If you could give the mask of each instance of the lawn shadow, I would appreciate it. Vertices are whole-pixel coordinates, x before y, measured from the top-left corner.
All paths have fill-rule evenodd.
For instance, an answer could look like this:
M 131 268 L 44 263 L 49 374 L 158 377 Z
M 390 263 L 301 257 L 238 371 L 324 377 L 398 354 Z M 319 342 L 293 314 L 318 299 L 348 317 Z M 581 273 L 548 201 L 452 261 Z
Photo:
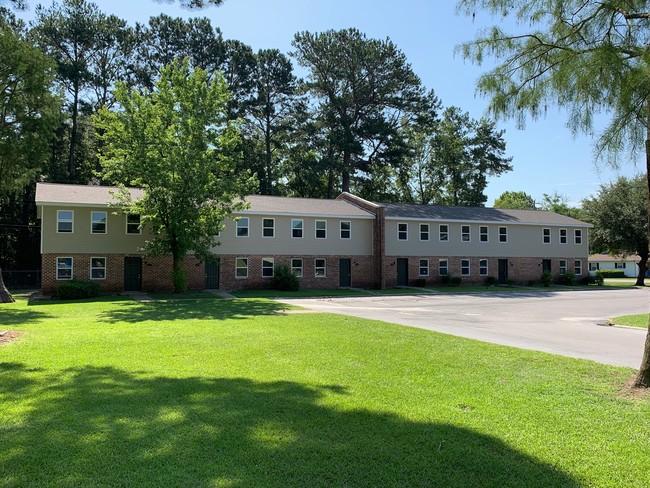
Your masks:
M 116 322 L 135 323 L 149 321 L 197 320 L 213 320 L 242 319 L 254 316 L 279 314 L 291 306 L 278 302 L 261 299 L 236 299 L 234 300 L 190 300 L 143 303 L 131 301 L 123 302 L 118 304 L 110 310 L 102 313 L 98 317 L 99 322 L 118 323 Z
M 452 425 L 411 421 L 392 414 L 331 407 L 337 395 L 349 395 L 344 387 L 333 385 L 314 387 L 292 382 L 257 382 L 242 378 L 189 378 L 149 377 L 109 367 L 85 367 L 38 376 L 39 384 L 26 391 L 4 393 L 3 402 L 29 402 L 27 416 L 15 425 L 9 422 L 0 438 L 0 486 L 181 486 L 204 487 L 221 485 L 274 487 L 301 486 L 377 486 L 574 487 L 580 484 L 562 471 L 515 450 L 496 438 Z M 31 374 L 17 369 L 12 374 Z
M 31 309 L 17 308 L 6 308 L 2 307 L 0 310 L 0 329 L 7 326 L 25 325 L 29 323 L 37 322 L 44 319 L 53 317 L 49 314 Z

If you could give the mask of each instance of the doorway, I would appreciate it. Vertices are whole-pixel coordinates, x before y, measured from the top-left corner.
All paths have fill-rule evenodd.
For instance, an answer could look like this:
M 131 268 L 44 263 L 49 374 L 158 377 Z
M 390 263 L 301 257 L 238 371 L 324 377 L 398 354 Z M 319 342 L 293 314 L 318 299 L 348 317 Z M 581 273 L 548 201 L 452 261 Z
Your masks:
M 205 266 L 205 289 L 219 289 L 220 265 L 219 259 L 212 261 L 206 261 Z
M 509 263 L 507 259 L 498 259 L 498 284 L 503 285 L 507 284 L 508 278 L 508 267 Z
M 397 258 L 397 286 L 408 286 L 408 258 Z
M 339 287 L 351 287 L 351 259 L 339 259 Z
M 142 291 L 142 258 L 138 257 L 124 257 L 124 291 Z

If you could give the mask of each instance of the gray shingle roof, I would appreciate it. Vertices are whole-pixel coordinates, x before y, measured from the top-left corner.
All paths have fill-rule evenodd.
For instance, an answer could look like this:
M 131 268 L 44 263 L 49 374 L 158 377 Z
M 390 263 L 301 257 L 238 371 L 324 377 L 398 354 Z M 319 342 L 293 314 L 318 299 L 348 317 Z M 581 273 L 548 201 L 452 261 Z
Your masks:
M 52 183 L 37 183 L 35 200 L 37 204 L 87 205 L 102 206 L 111 205 L 116 201 L 111 192 L 117 192 L 117 188 L 108 186 L 84 185 L 58 184 Z M 138 189 L 130 189 L 132 198 L 137 199 L 142 195 L 142 190 Z
M 372 214 L 356 206 L 342 200 L 337 200 L 285 197 L 258 195 L 250 195 L 245 198 L 250 204 L 250 208 L 241 213 L 259 213 L 278 214 L 333 217 L 350 217 L 373 218 Z
M 386 208 L 386 217 L 392 219 L 396 218 L 449 221 L 464 221 L 489 222 L 509 224 L 530 224 L 563 225 L 575 227 L 591 227 L 591 225 L 573 218 L 550 212 L 534 210 L 519 210 L 476 207 L 459 207 L 386 203 L 381 204 Z

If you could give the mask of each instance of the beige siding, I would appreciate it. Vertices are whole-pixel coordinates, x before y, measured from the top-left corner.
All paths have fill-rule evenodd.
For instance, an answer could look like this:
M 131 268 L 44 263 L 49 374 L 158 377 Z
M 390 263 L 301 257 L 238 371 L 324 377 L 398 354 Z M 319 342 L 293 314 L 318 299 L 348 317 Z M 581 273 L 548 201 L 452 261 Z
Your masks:
M 373 251 L 373 219 L 364 219 L 297 217 L 262 215 L 247 215 L 249 219 L 249 237 L 236 237 L 235 222 L 229 220 L 218 238 L 220 245 L 212 249 L 215 254 L 238 254 L 245 255 L 249 254 L 268 255 L 343 255 L 352 256 L 371 255 Z M 262 237 L 262 222 L 263 218 L 275 218 L 275 237 L 271 238 Z M 292 218 L 303 218 L 303 238 L 291 238 L 291 222 Z M 315 239 L 315 220 L 325 220 L 327 224 L 327 239 Z M 339 224 L 341 220 L 351 222 L 351 239 L 340 239 Z
M 57 253 L 121 253 L 125 254 L 138 252 L 138 248 L 143 245 L 147 236 L 145 230 L 139 235 L 126 234 L 126 217 L 122 214 L 114 215 L 112 210 L 105 207 L 81 207 L 43 206 L 41 215 L 42 221 L 42 254 Z M 57 233 L 57 210 L 74 211 L 74 225 L 72 233 Z M 107 234 L 91 234 L 91 211 L 107 211 Z
M 588 228 L 582 228 L 582 244 L 578 245 L 574 244 L 574 227 L 553 227 L 541 225 L 509 224 L 473 224 L 417 221 L 407 220 L 386 220 L 386 256 L 470 256 L 559 258 L 588 256 Z M 419 241 L 419 223 L 429 223 L 430 235 L 429 241 Z M 408 223 L 408 241 L 398 240 L 398 223 Z M 446 243 L 439 240 L 439 224 L 449 225 L 449 239 Z M 461 241 L 461 229 L 462 225 L 470 225 L 470 242 Z M 479 242 L 479 230 L 481 226 L 488 226 L 488 242 Z M 544 244 L 542 237 L 542 228 L 551 228 L 551 244 Z M 499 242 L 498 227 L 507 227 L 507 243 Z M 559 229 L 567 229 L 567 244 L 559 244 Z

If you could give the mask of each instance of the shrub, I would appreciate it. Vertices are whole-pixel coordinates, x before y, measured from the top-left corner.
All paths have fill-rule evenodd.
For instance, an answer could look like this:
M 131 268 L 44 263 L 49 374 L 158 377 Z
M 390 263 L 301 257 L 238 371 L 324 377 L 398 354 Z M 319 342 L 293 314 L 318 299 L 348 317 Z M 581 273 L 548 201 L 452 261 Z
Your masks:
M 598 275 L 598 274 L 593 277 L 590 278 L 593 278 L 593 282 L 598 286 L 603 286 L 604 284 L 604 278 L 602 275 Z
M 60 284 L 57 289 L 57 296 L 62 299 L 76 299 L 97 297 L 99 294 L 101 289 L 100 284 L 96 282 L 77 280 L 71 280 Z
M 552 280 L 552 276 L 551 272 L 547 271 L 544 271 L 540 277 L 540 280 L 543 286 L 547 287 L 551 285 Z
M 624 271 L 618 270 L 599 270 L 597 271 L 596 272 L 597 276 L 601 276 L 604 278 L 625 278 L 625 274 Z
M 462 283 L 462 278 L 459 276 L 451 276 L 449 280 L 449 285 L 452 286 L 457 287 L 461 285 Z
M 426 279 L 424 278 L 419 278 L 415 280 L 415 286 L 418 287 L 425 287 L 426 285 Z
M 513 286 L 515 283 L 513 279 L 507 279 L 506 281 L 506 285 L 509 286 Z
M 570 272 L 566 272 L 565 274 L 562 274 L 558 276 L 556 280 L 557 284 L 571 286 L 576 284 L 576 277 L 574 273 Z
M 448 275 L 444 275 L 440 277 L 440 284 L 445 285 L 449 285 L 451 277 Z
M 581 285 L 591 285 L 593 284 L 599 286 L 603 286 L 604 284 L 604 278 L 600 275 L 597 275 L 593 276 L 586 276 L 582 277 L 579 281 Z
M 285 291 L 299 291 L 299 281 L 297 277 L 291 270 L 288 266 L 284 265 L 280 265 L 275 268 L 274 277 L 272 283 L 272 288 L 276 290 Z
M 486 285 L 489 286 L 494 286 L 497 282 L 497 281 L 496 277 L 492 276 L 487 276 L 485 280 Z

